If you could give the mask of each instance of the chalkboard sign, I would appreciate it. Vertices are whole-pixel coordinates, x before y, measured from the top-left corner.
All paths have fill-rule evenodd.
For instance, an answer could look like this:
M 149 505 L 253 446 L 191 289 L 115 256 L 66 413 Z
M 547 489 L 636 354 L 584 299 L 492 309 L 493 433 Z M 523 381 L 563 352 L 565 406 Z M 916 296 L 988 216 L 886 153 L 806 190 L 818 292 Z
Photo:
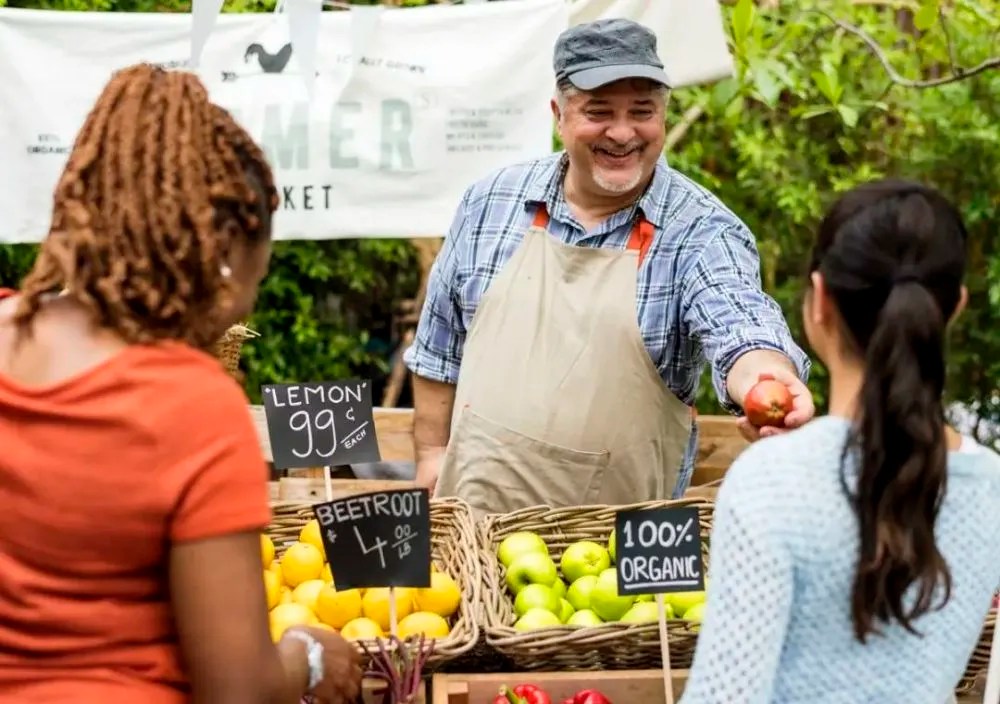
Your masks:
M 374 424 L 371 382 L 364 380 L 347 380 L 345 381 L 263 385 L 262 394 L 274 465 L 277 469 L 323 466 L 379 461 L 380 457 Z
M 360 494 L 316 505 L 312 508 L 320 526 L 322 539 L 337 589 L 380 587 L 429 587 L 431 567 L 429 493 L 427 489 L 401 489 Z
M 619 511 L 616 515 L 615 532 L 615 544 L 619 594 L 651 594 L 688 591 L 700 591 L 704 589 L 704 578 L 702 562 L 699 514 L 697 508 L 679 508 L 637 509 Z

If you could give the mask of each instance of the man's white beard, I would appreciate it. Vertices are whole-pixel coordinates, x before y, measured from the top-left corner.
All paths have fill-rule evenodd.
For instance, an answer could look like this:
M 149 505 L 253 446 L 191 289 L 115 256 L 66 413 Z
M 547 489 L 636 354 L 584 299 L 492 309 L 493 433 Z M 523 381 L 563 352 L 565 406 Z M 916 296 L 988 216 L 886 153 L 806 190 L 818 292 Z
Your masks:
M 600 188 L 608 192 L 617 194 L 626 193 L 637 188 L 642 178 L 642 170 L 637 168 L 632 178 L 626 181 L 611 181 L 605 178 L 599 168 L 595 168 L 593 175 L 594 181 Z

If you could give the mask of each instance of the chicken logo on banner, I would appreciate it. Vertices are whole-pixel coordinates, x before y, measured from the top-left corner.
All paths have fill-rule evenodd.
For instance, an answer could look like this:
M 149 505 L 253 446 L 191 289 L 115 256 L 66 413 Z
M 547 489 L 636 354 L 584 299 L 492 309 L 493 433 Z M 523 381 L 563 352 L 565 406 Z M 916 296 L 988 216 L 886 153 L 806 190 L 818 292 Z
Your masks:
M 322 0 L 287 0 L 279 5 L 278 11 L 288 17 L 288 41 L 267 41 L 268 37 L 263 37 L 249 44 L 244 53 L 244 64 L 259 69 L 244 73 L 233 71 L 223 71 L 222 80 L 228 82 L 252 75 L 283 74 L 295 52 L 307 90 L 311 94 L 316 72 L 316 61 L 320 15 L 322 11 Z M 189 66 L 198 67 L 201 54 L 215 25 L 224 0 L 192 0 L 191 56 Z M 268 30 L 278 28 L 271 24 Z M 266 31 L 268 35 L 279 32 Z
M 262 44 L 256 42 L 249 45 L 246 50 L 244 57 L 244 63 L 250 63 L 255 56 L 260 67 L 264 73 L 282 73 L 286 67 L 292 55 L 293 49 L 291 43 L 286 43 L 276 54 L 270 54 Z

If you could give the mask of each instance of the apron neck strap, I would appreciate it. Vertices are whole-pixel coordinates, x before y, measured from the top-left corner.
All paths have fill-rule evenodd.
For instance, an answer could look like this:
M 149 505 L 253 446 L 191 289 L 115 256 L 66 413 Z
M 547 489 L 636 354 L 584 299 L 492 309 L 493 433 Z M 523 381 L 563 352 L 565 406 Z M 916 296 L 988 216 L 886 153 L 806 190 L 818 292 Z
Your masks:
M 644 260 L 655 234 L 655 226 L 641 214 L 633 226 L 627 245 L 625 249 L 638 252 L 638 264 L 640 267 Z M 532 226 L 543 230 L 547 228 L 549 218 L 545 204 L 540 202 L 534 216 Z

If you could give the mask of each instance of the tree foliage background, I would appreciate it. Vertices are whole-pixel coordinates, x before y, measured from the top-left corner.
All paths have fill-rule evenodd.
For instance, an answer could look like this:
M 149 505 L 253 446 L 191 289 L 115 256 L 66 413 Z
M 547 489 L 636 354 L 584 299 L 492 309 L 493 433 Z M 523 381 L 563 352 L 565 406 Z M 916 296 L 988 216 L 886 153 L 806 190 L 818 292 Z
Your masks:
M 766 289 L 781 303 L 797 336 L 801 330 L 799 305 L 806 259 L 817 220 L 835 194 L 861 181 L 893 174 L 933 184 L 961 204 L 971 231 L 969 276 L 970 306 L 951 331 L 949 396 L 979 413 L 979 438 L 993 441 L 1000 418 L 1000 176 L 1000 66 L 992 65 L 972 76 L 970 71 L 1000 50 L 1000 8 L 990 0 L 760 0 L 728 0 L 722 7 L 738 69 L 736 76 L 711 85 L 674 90 L 668 117 L 671 163 L 718 194 L 756 232 Z M 402 239 L 278 243 L 251 325 L 263 335 L 244 348 L 247 393 L 257 401 L 260 383 L 362 375 L 384 381 L 399 340 L 391 318 L 397 303 L 414 295 L 418 284 L 416 252 Z M 186 0 L 7 0 L 7 6 L 63 10 L 188 12 Z M 16 283 L 33 259 L 34 246 L 0 246 L 0 285 Z M 225 12 L 272 11 L 273 0 L 226 0 Z M 822 409 L 825 402 L 825 371 L 817 363 L 810 384 Z M 707 382 L 698 400 L 701 413 L 720 412 Z M 395 4 L 424 5 L 427 0 L 401 0 Z

